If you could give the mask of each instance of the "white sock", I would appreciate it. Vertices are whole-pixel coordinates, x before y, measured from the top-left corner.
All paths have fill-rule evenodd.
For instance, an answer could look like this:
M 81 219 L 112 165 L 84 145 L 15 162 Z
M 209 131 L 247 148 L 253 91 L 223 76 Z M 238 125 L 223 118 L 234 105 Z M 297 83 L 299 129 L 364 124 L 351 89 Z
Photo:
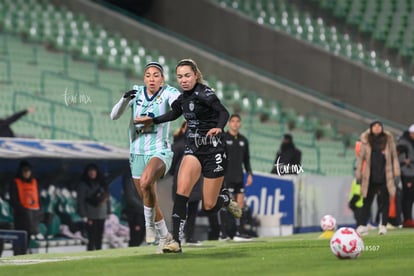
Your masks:
M 155 227 L 156 231 L 160 234 L 158 235 L 163 238 L 167 236 L 168 232 L 168 227 L 167 229 L 166 223 L 164 219 L 161 220 L 156 222 L 155 223 Z
M 155 208 L 144 206 L 144 210 L 145 224 L 146 227 L 152 227 L 154 226 L 155 216 Z

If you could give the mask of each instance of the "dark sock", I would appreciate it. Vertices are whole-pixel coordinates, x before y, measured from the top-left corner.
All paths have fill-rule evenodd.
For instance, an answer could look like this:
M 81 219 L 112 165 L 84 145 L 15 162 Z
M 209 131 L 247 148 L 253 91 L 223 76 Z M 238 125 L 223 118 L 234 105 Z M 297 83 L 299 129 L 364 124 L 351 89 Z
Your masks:
M 236 235 L 241 235 L 242 233 L 242 229 L 241 225 L 240 220 L 239 218 L 235 218 L 236 230 Z
M 228 206 L 230 202 L 230 198 L 231 199 L 227 193 L 220 193 L 218 198 L 223 200 L 223 202 L 222 206 Z
M 187 213 L 187 203 L 189 198 L 181 195 L 176 194 L 174 202 L 172 219 L 173 223 L 173 239 L 181 244 L 181 238 L 183 237 L 184 233 L 183 234 Z
M 222 208 L 219 212 L 219 220 L 220 226 L 221 238 L 224 238 L 228 236 L 227 231 L 227 210 L 223 209 Z

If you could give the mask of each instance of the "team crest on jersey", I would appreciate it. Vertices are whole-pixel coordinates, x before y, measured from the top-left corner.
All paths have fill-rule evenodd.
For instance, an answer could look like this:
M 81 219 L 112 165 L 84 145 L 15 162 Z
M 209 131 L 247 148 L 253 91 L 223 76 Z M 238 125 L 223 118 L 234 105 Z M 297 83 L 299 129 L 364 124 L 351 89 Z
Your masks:
M 194 102 L 190 101 L 189 105 L 189 109 L 190 111 L 194 111 Z
M 162 95 L 160 95 L 156 97 L 155 101 L 157 104 L 161 104 L 163 100 L 161 96 Z
M 239 144 L 242 148 L 245 144 L 244 141 L 239 141 Z

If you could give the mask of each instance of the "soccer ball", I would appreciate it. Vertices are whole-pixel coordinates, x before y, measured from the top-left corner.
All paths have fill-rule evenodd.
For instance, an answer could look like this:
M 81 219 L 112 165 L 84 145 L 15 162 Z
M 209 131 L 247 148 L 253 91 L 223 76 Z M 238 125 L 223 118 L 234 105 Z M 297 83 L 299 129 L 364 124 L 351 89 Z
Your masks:
M 359 257 L 363 250 L 364 246 L 363 240 L 359 234 L 355 229 L 348 227 L 342 227 L 337 230 L 333 236 L 330 241 L 330 247 L 332 252 L 337 258 L 342 259 L 353 259 Z
M 323 231 L 329 231 L 327 230 L 333 231 L 336 227 L 336 219 L 331 215 L 326 215 L 321 218 L 320 225 Z

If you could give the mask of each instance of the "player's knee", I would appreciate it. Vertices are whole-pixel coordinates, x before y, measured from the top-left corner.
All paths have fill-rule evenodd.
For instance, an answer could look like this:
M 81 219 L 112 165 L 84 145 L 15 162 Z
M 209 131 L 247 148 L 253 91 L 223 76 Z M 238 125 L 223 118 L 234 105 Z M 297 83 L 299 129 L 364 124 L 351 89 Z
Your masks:
M 143 192 L 148 191 L 150 191 L 151 190 L 152 180 L 150 177 L 146 176 L 143 175 L 141 178 L 140 185 L 141 189 Z
M 203 210 L 206 212 L 211 212 L 215 211 L 215 208 L 214 208 L 216 204 L 216 203 L 205 202 L 203 205 Z

